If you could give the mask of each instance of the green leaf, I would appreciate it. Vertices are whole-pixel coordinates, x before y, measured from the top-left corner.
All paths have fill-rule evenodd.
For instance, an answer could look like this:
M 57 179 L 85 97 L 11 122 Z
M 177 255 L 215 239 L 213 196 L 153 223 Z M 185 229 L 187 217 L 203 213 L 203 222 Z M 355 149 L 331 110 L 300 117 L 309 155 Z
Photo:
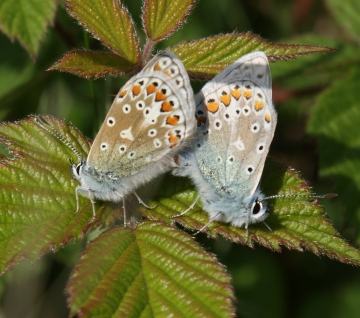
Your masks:
M 200 79 L 209 78 L 223 70 L 227 66 L 243 55 L 256 50 L 264 51 L 267 55 L 270 61 L 283 60 L 292 60 L 301 55 L 307 55 L 316 53 L 333 51 L 333 49 L 327 47 L 290 44 L 274 44 L 250 32 L 238 33 L 224 34 L 192 41 L 182 42 L 170 48 L 183 62 L 188 72 L 195 78 Z
M 78 159 L 69 147 L 49 133 L 35 122 L 33 116 L 28 119 L 13 123 L 0 123 L 0 142 L 6 145 L 14 159 L 1 159 L 0 172 L 0 183 L 1 209 L 0 229 L 1 233 L 0 244 L 0 272 L 7 270 L 11 265 L 15 265 L 23 258 L 33 261 L 48 251 L 55 251 L 68 242 L 71 238 L 80 238 L 90 229 L 106 219 L 114 208 L 108 208 L 105 214 L 104 208 L 100 208 L 97 212 L 96 220 L 90 224 L 92 218 L 91 205 L 88 199 L 79 196 L 79 212 L 75 214 L 76 208 L 75 189 L 78 184 L 71 174 L 69 161 L 71 157 L 76 163 Z M 70 144 L 82 154 L 88 153 L 89 143 L 77 129 L 51 117 L 45 117 L 46 121 Z
M 300 90 L 297 95 L 294 94 L 297 99 L 305 95 L 314 94 L 318 93 L 320 89 L 332 83 L 334 79 L 342 77 L 348 73 L 355 65 L 360 63 L 360 58 L 357 45 L 344 45 L 343 41 L 316 36 L 312 34 L 305 34 L 300 36 L 282 40 L 288 43 L 295 43 L 299 44 L 306 43 L 312 45 L 319 43 L 327 46 L 336 48 L 336 52 L 329 54 L 319 54 L 313 55 L 288 63 L 280 61 L 271 65 L 272 79 L 283 87 Z M 305 88 L 309 90 L 304 91 Z
M 336 19 L 338 23 L 344 27 L 351 34 L 358 40 L 360 37 L 360 22 L 359 18 L 360 6 L 360 2 L 357 0 L 327 0 L 328 7 L 329 7 Z
M 271 231 L 262 223 L 249 226 L 249 237 L 246 241 L 246 229 L 238 228 L 219 222 L 213 222 L 207 226 L 205 232 L 210 236 L 214 237 L 219 234 L 236 243 L 246 244 L 251 247 L 256 242 L 274 251 L 280 251 L 282 246 L 300 251 L 306 249 L 318 255 L 322 254 L 345 263 L 360 264 L 360 251 L 352 247 L 343 239 L 338 234 L 328 220 L 322 208 L 311 196 L 310 190 L 306 183 L 293 169 L 280 166 L 271 162 L 267 162 L 262 179 L 262 190 L 268 195 L 287 195 L 287 198 L 268 199 L 268 204 L 270 208 L 270 215 L 265 222 L 270 226 Z M 169 223 L 176 221 L 186 228 L 193 230 L 198 230 L 208 223 L 208 216 L 202 209 L 200 200 L 196 203 L 195 207 L 182 216 L 173 219 L 169 218 L 184 211 L 194 202 L 198 194 L 194 190 L 190 182 L 182 182 L 177 178 L 172 177 L 164 181 L 167 185 L 162 187 L 162 194 L 154 201 L 158 206 L 153 209 L 144 209 L 143 214 L 151 220 L 162 220 Z
M 143 15 L 143 20 L 144 28 L 148 37 L 153 41 L 159 41 L 169 36 L 177 30 L 180 26 L 184 24 L 187 17 L 190 13 L 194 6 L 195 0 L 147 0 L 144 2 Z
M 57 1 L 55 0 L 19 0 L 15 1 L 11 0 L 2 0 L 0 3 L 0 28 L 5 34 L 13 40 L 15 37 L 28 52 L 32 58 L 36 58 L 39 50 L 41 41 L 43 38 L 47 29 L 48 25 L 53 23 L 55 14 Z
M 135 65 L 139 59 L 139 45 L 133 22 L 126 8 L 118 0 L 67 0 L 68 12 L 71 16 L 78 20 L 83 27 L 111 50 Z
M 71 315 L 106 317 L 232 317 L 234 313 L 232 302 L 234 298 L 229 277 L 214 255 L 206 252 L 188 235 L 170 226 L 155 222 L 146 222 L 139 224 L 133 230 L 117 227 L 107 231 L 90 243 L 73 273 L 67 288 L 71 311 Z
M 26 52 L 19 46 L 15 45 L 9 41 L 7 39 L 4 35 L 0 34 L 1 52 L 0 67 L 1 71 L 0 74 L 0 98 L 2 98 L 8 94 L 19 89 L 23 85 L 30 81 L 34 75 L 35 71 L 35 66 L 33 62 L 29 59 Z M 1 109 L 5 106 L 1 103 Z
M 320 172 L 322 176 L 331 176 L 335 181 L 336 190 L 339 192 L 339 197 L 347 204 L 350 220 L 349 227 L 354 227 L 358 229 L 360 226 L 360 209 L 357 200 L 354 198 L 359 198 L 360 184 L 360 136 L 359 132 L 360 110 L 360 67 L 353 65 L 353 71 L 349 76 L 338 81 L 330 88 L 318 96 L 317 104 L 312 113 L 308 127 L 308 132 L 313 135 L 318 137 L 319 142 L 320 166 Z
M 134 65 L 116 54 L 104 52 L 97 52 L 85 50 L 74 50 L 74 51 L 67 53 L 51 67 L 47 70 L 56 70 L 70 73 L 87 79 L 91 78 L 96 79 L 109 75 L 121 75 L 129 72 L 134 69 Z

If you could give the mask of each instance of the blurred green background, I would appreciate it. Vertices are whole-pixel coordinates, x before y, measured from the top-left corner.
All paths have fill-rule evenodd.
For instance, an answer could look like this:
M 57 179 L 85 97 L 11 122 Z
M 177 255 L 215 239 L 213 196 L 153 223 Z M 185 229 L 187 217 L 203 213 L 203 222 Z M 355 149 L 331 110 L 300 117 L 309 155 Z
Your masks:
M 341 235 L 357 247 L 360 242 L 360 66 L 360 2 L 356 0 L 299 0 L 295 1 L 237 0 L 200 0 L 184 26 L 171 37 L 156 48 L 161 49 L 184 40 L 191 40 L 222 33 L 251 31 L 273 42 L 321 45 L 337 48 L 336 52 L 299 58 L 295 61 L 279 62 L 272 64 L 274 102 L 279 113 L 278 128 L 269 154 L 277 160 L 299 170 L 319 194 L 337 192 L 340 197 L 322 201 L 329 218 Z M 281 255 L 257 246 L 254 250 L 221 240 L 211 241 L 200 235 L 198 239 L 219 257 L 233 278 L 239 317 L 360 317 L 360 271 L 354 267 L 310 254 L 284 250 Z M 94 137 L 113 98 L 126 79 L 110 78 L 91 81 L 63 73 L 45 71 L 70 49 L 89 47 L 96 50 L 105 50 L 98 42 L 87 35 L 74 19 L 69 17 L 60 1 L 53 25 L 49 27 L 36 60 L 32 60 L 17 41 L 12 42 L 6 35 L 0 33 L 0 121 L 20 120 L 30 114 L 49 114 L 73 123 L 88 137 Z M 0 317 L 68 317 L 64 289 L 72 267 L 76 262 L 85 243 L 79 242 L 67 246 L 56 254 L 47 255 L 34 264 L 23 263 L 0 279 Z M 128 7 L 137 25 L 140 37 L 144 40 L 141 24 L 141 0 L 121 1 Z M 198 90 L 204 83 L 194 82 L 194 91 Z

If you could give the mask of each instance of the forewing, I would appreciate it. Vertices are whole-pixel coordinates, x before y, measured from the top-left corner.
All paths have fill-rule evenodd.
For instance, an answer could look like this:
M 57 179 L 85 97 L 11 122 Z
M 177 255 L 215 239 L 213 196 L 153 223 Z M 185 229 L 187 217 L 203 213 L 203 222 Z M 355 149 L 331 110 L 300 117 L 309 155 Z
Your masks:
M 181 61 L 171 52 L 165 51 L 150 61 L 140 73 L 128 81 L 120 91 L 116 97 L 95 140 L 88 157 L 88 165 L 94 167 L 99 172 L 110 172 L 119 177 L 127 177 L 135 174 L 146 168 L 150 164 L 159 160 L 168 154 L 179 150 L 184 146 L 189 135 L 193 134 L 195 127 L 195 120 L 194 113 L 195 107 L 193 93 L 187 73 Z
M 255 52 L 242 57 L 228 67 L 211 81 L 207 83 L 196 97 L 197 106 L 196 115 L 198 122 L 198 129 L 197 133 L 200 137 L 195 149 L 197 160 L 201 171 L 205 179 L 216 188 L 218 192 L 227 193 L 231 195 L 241 195 L 245 198 L 251 196 L 256 189 L 261 177 L 266 157 L 275 131 L 277 116 L 271 100 L 272 94 L 271 76 L 267 58 L 263 52 Z

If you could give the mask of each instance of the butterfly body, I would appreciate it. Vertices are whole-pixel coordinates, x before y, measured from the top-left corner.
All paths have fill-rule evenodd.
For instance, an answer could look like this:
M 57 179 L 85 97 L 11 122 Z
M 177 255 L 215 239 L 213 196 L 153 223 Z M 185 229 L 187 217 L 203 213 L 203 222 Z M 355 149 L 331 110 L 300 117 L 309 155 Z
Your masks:
M 192 179 L 198 190 L 204 209 L 209 215 L 211 220 L 216 220 L 230 223 L 235 226 L 239 227 L 264 220 L 268 214 L 266 204 L 261 201 L 264 197 L 259 188 L 260 181 L 265 161 L 275 130 L 277 118 L 272 101 L 270 68 L 266 56 L 263 52 L 255 52 L 246 55 L 237 60 L 204 86 L 202 90 L 195 96 L 196 105 L 196 116 L 198 124 L 195 142 L 192 151 L 182 153 L 177 160 L 177 167 L 174 171 L 174 175 L 188 176 Z
M 77 187 L 76 191 L 92 199 L 98 199 L 106 201 L 118 202 L 141 185 L 169 169 L 172 157 L 189 144 L 190 136 L 195 132 L 194 104 L 193 93 L 187 73 L 180 60 L 172 53 L 165 50 L 148 63 L 142 71 L 127 82 L 117 95 L 91 148 L 87 160 L 83 159 L 79 164 L 72 164 L 72 174 L 81 184 Z

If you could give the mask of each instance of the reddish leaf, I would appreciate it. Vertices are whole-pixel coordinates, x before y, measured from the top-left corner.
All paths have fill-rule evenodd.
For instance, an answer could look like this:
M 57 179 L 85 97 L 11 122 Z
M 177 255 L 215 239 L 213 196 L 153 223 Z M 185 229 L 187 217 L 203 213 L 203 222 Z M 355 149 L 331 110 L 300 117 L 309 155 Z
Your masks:
M 47 70 L 56 70 L 73 74 L 85 78 L 92 78 L 97 79 L 104 76 L 111 75 L 121 75 L 129 72 L 133 70 L 135 66 L 119 56 L 113 53 L 79 50 L 75 50 L 66 54 L 52 66 Z
M 45 253 L 51 251 L 55 251 L 68 242 L 71 238 L 81 238 L 88 230 L 100 224 L 101 220 L 113 222 L 115 207 L 101 208 L 97 211 L 96 221 L 90 223 L 92 216 L 91 205 L 88 199 L 79 196 L 79 211 L 75 214 L 76 210 L 75 189 L 78 184 L 71 174 L 69 159 L 78 160 L 69 147 L 49 133 L 35 122 L 33 117 L 14 123 L 2 123 L 0 127 L 1 143 L 6 145 L 11 154 L 14 158 L 0 161 L 0 186 L 1 200 L 0 209 L 1 213 L 0 226 L 1 235 L 0 242 L 0 273 L 6 271 L 9 267 L 17 264 L 23 258 L 34 261 Z M 46 119 L 66 141 L 75 147 L 82 155 L 89 151 L 89 143 L 76 128 L 61 121 L 48 116 Z
M 191 237 L 187 234 L 163 223 L 146 221 L 137 225 L 133 231 L 120 227 L 116 227 L 101 234 L 98 238 L 91 242 L 74 271 L 68 285 L 69 301 L 72 315 L 82 317 L 225 317 L 231 317 L 235 314 L 232 303 L 234 299 L 229 277 L 224 268 L 218 261 L 215 256 L 207 252 Z
M 301 55 L 305 55 L 323 52 L 329 52 L 335 50 L 330 48 L 321 46 L 300 45 L 292 44 L 275 44 L 264 39 L 250 32 L 238 33 L 224 34 L 192 41 L 184 41 L 170 48 L 169 49 L 179 56 L 184 63 L 185 67 L 194 78 L 201 79 L 211 78 L 214 75 L 219 73 L 227 66 L 243 55 L 250 52 L 258 50 L 264 51 L 267 55 L 270 61 L 283 60 L 292 60 Z
M 360 265 L 360 251 L 348 244 L 339 234 L 328 220 L 322 208 L 315 199 L 311 198 L 309 186 L 299 176 L 297 172 L 290 168 L 283 167 L 270 161 L 265 166 L 261 184 L 264 192 L 268 195 L 288 195 L 287 198 L 272 199 L 268 201 L 270 208 L 270 215 L 265 221 L 271 227 L 271 231 L 262 223 L 254 224 L 249 227 L 249 237 L 246 241 L 246 232 L 245 228 L 239 228 L 220 222 L 211 222 L 204 231 L 210 236 L 215 237 L 219 234 L 234 242 L 248 245 L 253 248 L 255 242 L 275 251 L 281 251 L 282 246 L 300 251 L 305 248 L 317 255 L 326 255 L 341 262 Z M 173 219 L 169 217 L 179 214 L 188 208 L 198 196 L 190 182 L 183 182 L 177 178 L 172 177 L 165 180 L 166 186 L 162 187 L 162 192 L 154 202 L 157 206 L 152 209 L 144 209 L 143 214 L 148 218 L 154 220 L 160 220 L 171 223 L 176 222 L 189 229 L 198 230 L 208 223 L 208 215 L 202 208 L 200 199 L 192 210 L 188 211 L 185 215 Z
M 186 18 L 190 13 L 193 8 L 195 1 L 193 0 L 147 0 L 144 2 L 143 15 L 143 20 L 144 28 L 148 37 L 153 41 L 158 41 L 167 37 L 173 33 L 184 23 Z
M 138 62 L 139 58 L 139 45 L 133 22 L 126 8 L 117 0 L 67 0 L 67 8 L 70 15 L 79 21 L 81 25 L 93 35 L 97 39 L 105 45 L 111 50 L 134 64 Z

